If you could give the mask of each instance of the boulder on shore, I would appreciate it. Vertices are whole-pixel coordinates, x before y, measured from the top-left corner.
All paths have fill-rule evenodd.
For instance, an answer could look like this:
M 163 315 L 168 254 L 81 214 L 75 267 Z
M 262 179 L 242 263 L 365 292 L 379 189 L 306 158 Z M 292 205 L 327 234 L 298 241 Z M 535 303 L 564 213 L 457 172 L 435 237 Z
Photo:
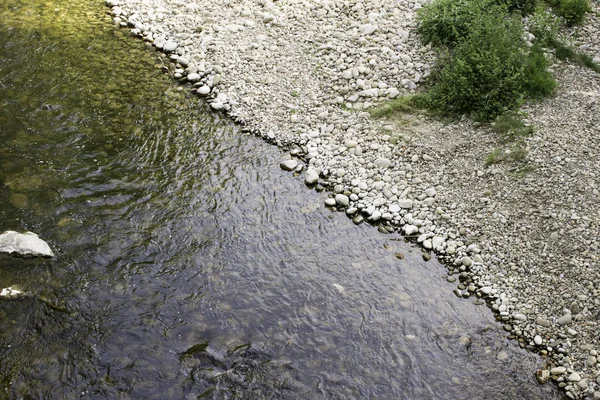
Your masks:
M 48 244 L 32 232 L 20 233 L 13 231 L 6 231 L 0 235 L 0 253 L 5 253 L 28 257 L 54 257 L 54 255 Z

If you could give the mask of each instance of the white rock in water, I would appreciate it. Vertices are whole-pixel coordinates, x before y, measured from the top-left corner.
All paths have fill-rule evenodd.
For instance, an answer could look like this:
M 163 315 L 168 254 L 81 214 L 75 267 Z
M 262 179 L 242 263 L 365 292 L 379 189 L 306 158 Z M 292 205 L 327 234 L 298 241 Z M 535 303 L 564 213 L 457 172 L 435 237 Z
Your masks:
M 280 163 L 280 167 L 284 170 L 288 171 L 292 171 L 297 167 L 298 163 L 297 161 L 293 159 L 288 159 L 290 160 L 285 160 Z
M 551 376 L 552 375 L 561 375 L 566 372 L 566 368 L 561 366 L 562 367 L 555 367 L 550 369 Z
M 533 340 L 535 344 L 536 345 L 540 346 L 543 342 L 543 340 L 541 336 L 540 335 L 536 335 Z
M 20 291 L 11 287 L 7 287 L 9 288 L 3 288 L 0 292 L 0 298 L 14 299 L 24 294 Z
M 340 293 L 344 292 L 345 290 L 345 288 L 341 285 L 336 283 L 335 282 L 332 286 Z
M 19 254 L 17 255 L 40 257 L 54 257 L 54 255 L 47 243 L 39 238 L 35 233 L 27 232 L 23 234 L 13 231 L 7 231 L 0 235 L 0 253 Z

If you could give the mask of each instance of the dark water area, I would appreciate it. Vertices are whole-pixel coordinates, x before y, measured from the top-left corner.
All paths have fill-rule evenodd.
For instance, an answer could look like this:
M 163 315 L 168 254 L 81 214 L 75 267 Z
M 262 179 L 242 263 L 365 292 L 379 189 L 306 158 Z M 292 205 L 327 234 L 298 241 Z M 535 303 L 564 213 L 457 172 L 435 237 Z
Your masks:
M 455 297 L 439 263 L 422 261 L 420 252 L 397 235 L 382 235 L 368 225 L 356 226 L 342 214 L 323 208 L 325 196 L 305 188 L 300 179 L 277 168 L 281 150 L 243 133 L 226 118 L 214 113 L 159 70 L 165 59 L 112 24 L 102 2 L 0 0 L 0 230 L 32 230 L 52 246 L 56 259 L 19 259 L 0 255 L 0 288 L 11 286 L 28 294 L 18 300 L 0 300 L 0 399 L 523 399 L 560 399 L 560 393 L 551 385 L 538 386 L 533 375 L 544 361 L 510 341 L 487 307 Z

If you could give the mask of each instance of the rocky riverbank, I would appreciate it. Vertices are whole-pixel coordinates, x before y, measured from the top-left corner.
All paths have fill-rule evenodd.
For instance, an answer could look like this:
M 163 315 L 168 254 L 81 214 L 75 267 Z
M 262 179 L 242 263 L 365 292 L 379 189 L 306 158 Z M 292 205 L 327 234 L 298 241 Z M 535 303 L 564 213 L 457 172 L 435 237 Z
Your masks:
M 200 95 L 206 96 L 214 110 L 223 110 L 252 131 L 292 150 L 281 167 L 303 173 L 307 183 L 328 187 L 333 192 L 326 205 L 343 209 L 356 223 L 366 220 L 379 223 L 381 231 L 399 230 L 448 263 L 448 280 L 456 283 L 458 296 L 485 298 L 509 332 L 523 345 L 548 357 L 548 369 L 537 374 L 542 381 L 551 376 L 571 398 L 600 398 L 600 370 L 597 362 L 600 340 L 597 334 L 600 320 L 599 211 L 600 109 L 600 76 L 590 71 L 557 61 L 553 66 L 560 83 L 557 97 L 546 102 L 528 106 L 528 122 L 536 127 L 532 136 L 524 140 L 527 162 L 517 169 L 510 163 L 485 164 L 486 156 L 503 145 L 495 134 L 466 120 L 448 125 L 414 113 L 385 120 L 374 120 L 367 111 L 381 102 L 415 91 L 436 60 L 432 50 L 421 45 L 415 31 L 415 12 L 425 1 L 264 1 L 107 0 L 117 23 L 128 27 L 157 48 L 168 53 L 175 64 L 174 78 L 186 82 Z M 593 16 L 577 38 L 581 50 L 599 58 L 597 16 Z

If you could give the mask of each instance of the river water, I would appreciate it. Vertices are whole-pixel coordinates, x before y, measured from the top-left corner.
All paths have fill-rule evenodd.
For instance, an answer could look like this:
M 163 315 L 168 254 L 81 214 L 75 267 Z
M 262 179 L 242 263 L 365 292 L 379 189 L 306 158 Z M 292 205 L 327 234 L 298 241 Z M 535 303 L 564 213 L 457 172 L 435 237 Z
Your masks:
M 560 399 L 553 385 L 537 386 L 533 374 L 544 362 L 509 339 L 486 307 L 455 297 L 439 263 L 422 261 L 420 252 L 395 235 L 384 235 L 368 225 L 355 226 L 344 215 L 323 208 L 324 193 L 311 192 L 298 178 L 277 168 L 282 151 L 242 132 L 225 118 L 214 113 L 160 71 L 166 60 L 113 25 L 100 1 L 66 1 L 0 0 L 0 230 L 32 230 L 49 242 L 57 256 L 52 261 L 0 257 L 0 288 L 11 286 L 29 294 L 18 300 L 0 301 L 0 398 L 15 399 L 369 399 Z

